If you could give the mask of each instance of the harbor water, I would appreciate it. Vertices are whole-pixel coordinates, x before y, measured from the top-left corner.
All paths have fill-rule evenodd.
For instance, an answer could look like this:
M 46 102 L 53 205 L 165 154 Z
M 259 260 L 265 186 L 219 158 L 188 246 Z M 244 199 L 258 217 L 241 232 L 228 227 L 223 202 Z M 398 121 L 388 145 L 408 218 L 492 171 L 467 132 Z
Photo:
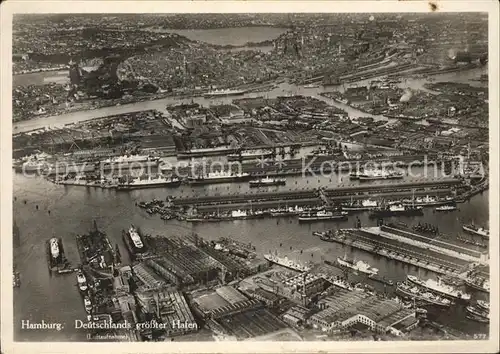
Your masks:
M 29 178 L 15 173 L 14 177 L 13 206 L 14 218 L 19 229 L 19 237 L 14 248 L 14 261 L 22 278 L 21 288 L 14 288 L 15 340 L 52 340 L 56 341 L 85 340 L 85 333 L 74 327 L 74 320 L 85 320 L 86 315 L 76 285 L 75 275 L 50 276 L 46 262 L 44 242 L 51 237 L 62 237 L 67 258 L 76 266 L 79 262 L 75 236 L 89 231 L 94 220 L 100 228 L 108 234 L 113 245 L 118 244 L 124 257 L 123 264 L 128 262 L 120 232 L 132 223 L 149 235 L 181 236 L 195 232 L 205 239 L 216 240 L 222 236 L 231 237 L 239 241 L 254 244 L 258 253 L 277 252 L 281 255 L 304 262 L 334 261 L 339 256 L 347 255 L 367 262 L 380 270 L 380 275 L 396 281 L 405 279 L 406 274 L 420 275 L 425 278 L 436 277 L 432 273 L 410 266 L 337 244 L 323 242 L 311 232 L 334 228 L 353 227 L 356 219 L 351 217 L 345 222 L 321 222 L 308 225 L 299 224 L 295 218 L 286 218 L 255 220 L 243 220 L 219 223 L 193 224 L 181 221 L 164 221 L 157 215 L 150 215 L 136 206 L 135 202 L 148 201 L 154 198 L 163 199 L 170 195 L 197 195 L 216 192 L 215 188 L 238 188 L 237 184 L 199 187 L 182 186 L 176 189 L 152 189 L 123 192 L 107 189 L 55 185 L 41 178 Z M 423 217 L 403 217 L 397 219 L 410 225 L 420 222 L 438 225 L 441 232 L 452 235 L 461 233 L 461 223 L 473 221 L 479 225 L 488 225 L 488 193 L 484 192 L 459 206 L 459 210 L 449 213 L 435 213 L 432 208 L 426 210 Z M 66 327 L 60 332 L 21 331 L 21 320 L 62 322 Z M 478 331 L 477 324 L 471 324 L 460 310 L 444 311 L 443 316 L 449 316 L 446 321 L 465 332 Z M 311 177 L 294 184 L 279 188 L 310 188 L 313 181 Z M 369 219 L 365 212 L 359 215 L 363 226 L 374 226 L 376 221 Z M 382 290 L 380 284 L 372 284 Z

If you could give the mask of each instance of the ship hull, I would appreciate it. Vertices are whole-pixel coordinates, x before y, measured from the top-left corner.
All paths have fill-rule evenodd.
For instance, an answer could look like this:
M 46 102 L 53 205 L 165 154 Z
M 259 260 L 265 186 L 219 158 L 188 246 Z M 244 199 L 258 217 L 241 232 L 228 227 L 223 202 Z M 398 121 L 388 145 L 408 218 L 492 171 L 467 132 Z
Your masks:
M 489 238 L 489 235 L 485 234 L 486 233 L 478 232 L 478 231 L 468 227 L 464 225 L 462 228 L 463 228 L 463 230 L 470 234 L 471 234 L 483 237 L 484 238 Z
M 417 294 L 414 294 L 403 289 L 398 286 L 396 289 L 396 294 L 397 294 L 405 298 L 414 299 L 419 301 L 423 301 L 430 304 L 438 306 L 448 308 L 446 307 L 450 307 L 451 303 L 446 303 L 434 301 L 425 298 Z
M 297 267 L 293 266 L 292 264 L 288 264 L 284 262 L 281 262 L 265 255 L 264 254 L 264 258 L 268 261 L 272 263 L 286 268 L 289 269 L 300 272 L 305 272 L 309 270 L 309 269 L 306 268 L 304 269 Z
M 201 151 L 189 151 L 181 152 L 177 153 L 177 158 L 180 159 L 187 159 L 195 157 L 214 156 L 221 156 L 229 154 L 234 153 L 234 149 L 228 149 L 213 150 Z
M 490 294 L 490 291 L 479 285 L 478 285 L 466 280 L 465 283 L 467 286 L 475 290 L 479 291 Z
M 388 176 L 364 176 L 362 175 L 357 178 L 361 181 L 365 181 L 382 180 L 401 179 L 404 177 L 402 175 Z
M 232 161 L 249 160 L 261 159 L 273 157 L 271 156 L 274 154 L 270 153 L 261 153 L 263 154 L 251 155 L 239 155 L 231 154 L 227 156 L 228 161 Z
M 469 299 L 462 299 L 461 297 L 453 295 L 446 292 L 441 291 L 441 290 L 430 287 L 425 284 L 421 284 L 418 282 L 413 281 L 411 278 L 408 278 L 409 281 L 414 284 L 418 286 L 426 289 L 431 292 L 438 294 L 441 296 L 451 299 L 456 300 L 462 300 L 466 301 Z
M 203 96 L 208 98 L 213 97 L 218 97 L 237 96 L 245 95 L 246 91 L 230 91 L 228 92 L 209 92 L 204 94 Z

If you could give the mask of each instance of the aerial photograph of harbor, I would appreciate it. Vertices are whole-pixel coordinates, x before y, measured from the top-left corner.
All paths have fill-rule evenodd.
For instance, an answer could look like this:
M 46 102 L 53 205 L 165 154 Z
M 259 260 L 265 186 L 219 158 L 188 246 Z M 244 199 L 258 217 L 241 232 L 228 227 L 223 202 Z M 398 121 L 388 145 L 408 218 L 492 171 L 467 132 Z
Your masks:
M 490 340 L 490 283 L 488 13 L 476 12 L 420 13 L 15 14 L 12 27 L 13 331 L 15 342 L 381 341 Z

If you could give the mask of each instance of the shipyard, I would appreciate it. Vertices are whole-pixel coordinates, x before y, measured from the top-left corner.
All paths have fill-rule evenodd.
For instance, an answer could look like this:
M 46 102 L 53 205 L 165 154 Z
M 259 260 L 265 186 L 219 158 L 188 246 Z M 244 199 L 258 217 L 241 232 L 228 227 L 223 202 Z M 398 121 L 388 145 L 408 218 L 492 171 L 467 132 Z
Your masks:
M 49 318 L 71 325 L 56 331 L 57 340 L 150 342 L 195 341 L 314 341 L 470 340 L 490 337 L 490 233 L 494 238 L 489 211 L 490 156 L 488 82 L 488 19 L 481 13 L 415 14 L 253 14 L 120 15 L 21 17 L 14 20 L 14 29 L 32 17 L 38 19 L 13 35 L 14 54 L 12 164 L 13 181 L 14 318 L 40 322 Z M 13 337 L 24 342 L 42 340 L 41 336 L 15 325 Z M 41 42 L 32 40 L 30 34 L 39 31 Z

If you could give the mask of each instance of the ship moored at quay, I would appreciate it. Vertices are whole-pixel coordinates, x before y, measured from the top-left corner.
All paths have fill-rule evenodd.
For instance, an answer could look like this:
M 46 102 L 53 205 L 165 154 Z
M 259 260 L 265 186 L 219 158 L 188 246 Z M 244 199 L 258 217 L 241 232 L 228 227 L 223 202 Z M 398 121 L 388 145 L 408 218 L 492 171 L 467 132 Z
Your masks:
M 180 178 L 174 177 L 158 176 L 154 178 L 149 177 L 147 178 L 137 178 L 129 179 L 123 183 L 118 183 L 115 188 L 118 190 L 129 190 L 147 188 L 151 188 L 170 187 L 172 188 L 180 186 L 182 182 Z
M 489 230 L 482 227 L 479 227 L 473 224 L 467 224 L 462 226 L 463 230 L 471 234 L 480 236 L 484 238 L 489 238 Z
M 264 255 L 264 258 L 270 262 L 289 269 L 297 271 L 302 273 L 310 271 L 311 269 L 310 267 L 306 266 L 292 260 L 288 259 L 288 257 L 281 257 L 276 254 L 269 253 Z

